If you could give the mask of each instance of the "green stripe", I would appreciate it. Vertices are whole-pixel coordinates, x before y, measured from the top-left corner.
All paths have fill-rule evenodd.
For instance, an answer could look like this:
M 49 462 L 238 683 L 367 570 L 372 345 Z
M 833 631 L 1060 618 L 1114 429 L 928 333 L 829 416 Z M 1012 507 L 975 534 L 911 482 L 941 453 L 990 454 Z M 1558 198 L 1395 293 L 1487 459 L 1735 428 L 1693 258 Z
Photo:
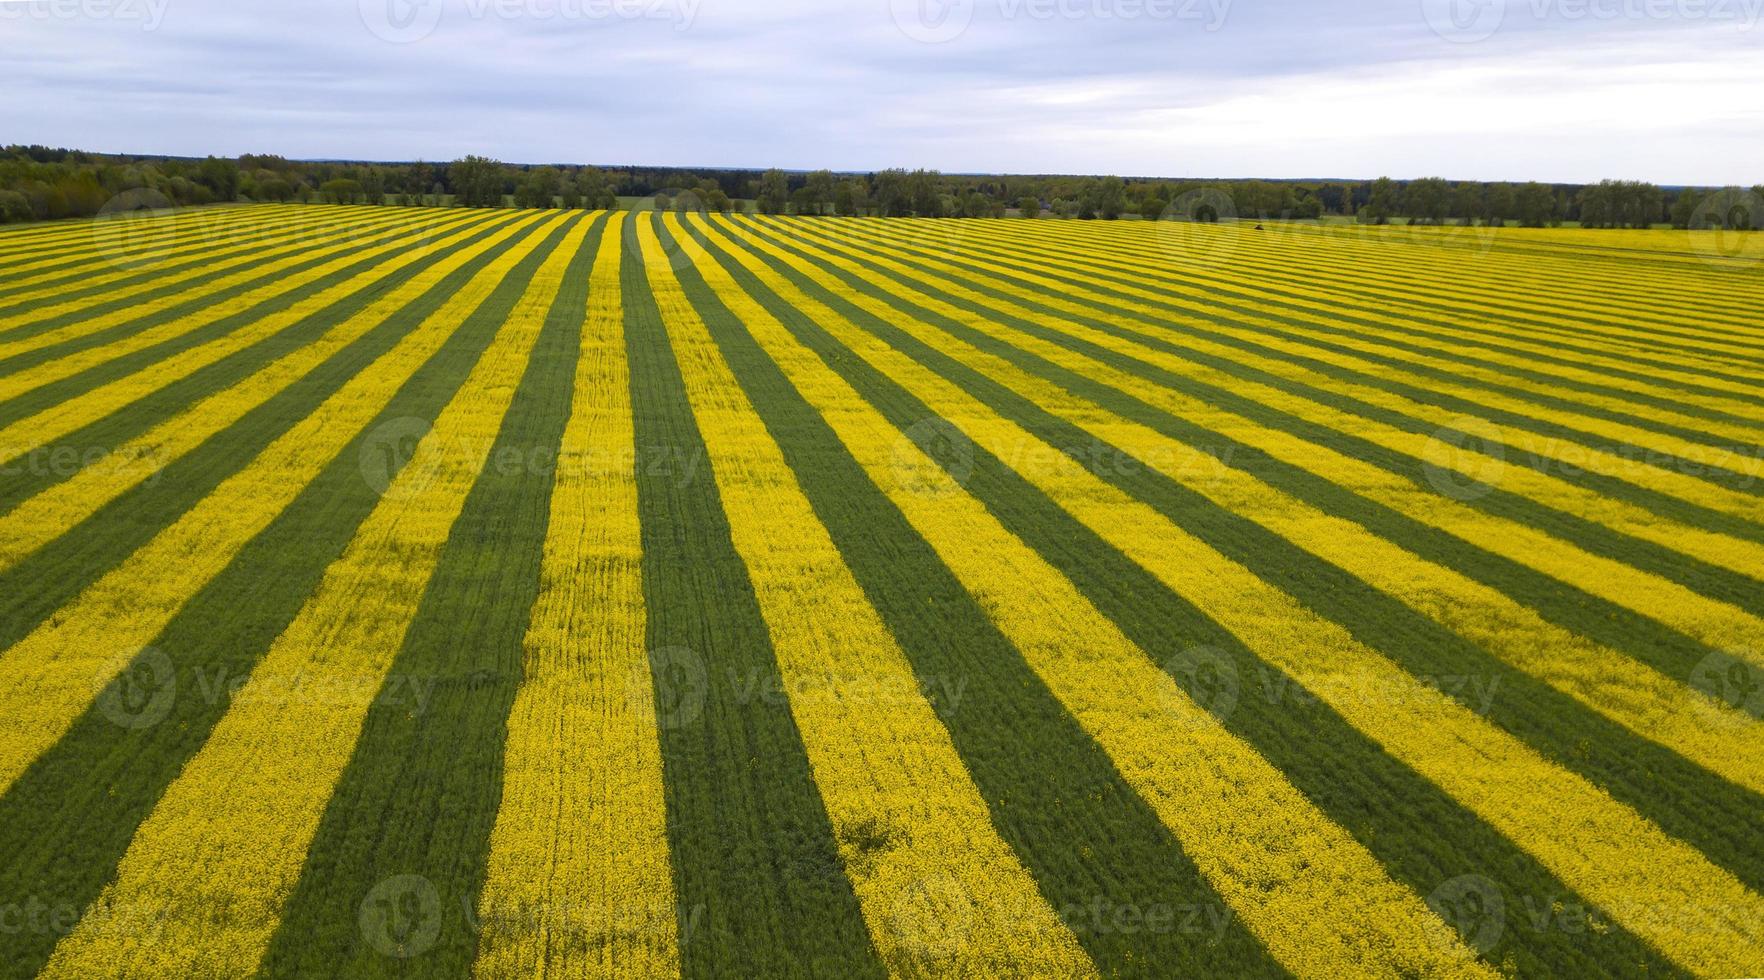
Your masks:
M 363 444 L 379 424 L 412 417 L 432 421 L 463 383 L 500 324 L 498 317 L 473 317 L 399 390 L 385 410 L 211 584 L 195 595 L 154 642 L 177 667 L 179 693 L 166 720 L 148 729 L 120 730 L 98 710 L 91 710 L 0 799 L 0 893 L 37 897 L 53 905 L 83 910 L 110 879 L 135 830 L 227 709 L 226 696 L 213 693 L 244 678 L 316 588 L 325 569 L 338 558 L 379 499 L 361 473 Z M 186 510 L 461 289 L 473 274 L 519 240 L 517 235 L 451 276 L 309 377 L 166 471 L 157 484 L 133 491 L 23 566 L 0 587 L 6 646 L 90 578 L 118 562 L 158 531 L 158 524 Z M 0 977 L 28 977 L 42 966 L 59 936 L 52 931 L 0 935 Z
M 1504 322 L 1515 326 L 1532 325 L 1558 330 L 1580 323 L 1590 326 L 1623 329 L 1629 326 L 1612 320 L 1583 317 L 1554 313 L 1544 317 L 1536 310 L 1519 310 L 1510 307 L 1505 310 L 1478 307 L 1477 312 L 1484 316 L 1498 317 Z M 1671 335 L 1706 341 L 1712 339 L 1685 333 L 1650 330 L 1647 335 L 1628 337 L 1606 333 L 1595 333 L 1588 336 L 1634 345 L 1645 350 L 1649 348 L 1670 350 L 1697 357 L 1732 357 L 1742 360 L 1753 359 L 1744 354 L 1726 354 L 1690 343 L 1677 344 L 1658 341 L 1658 336 Z M 1405 291 L 1407 295 L 1389 298 L 1387 304 L 1401 304 L 1403 317 L 1432 325 L 1452 326 L 1451 321 L 1424 318 L 1408 311 L 1433 311 L 1444 317 L 1467 312 L 1461 307 L 1433 300 L 1413 292 L 1415 285 L 1392 286 L 1387 279 L 1383 287 Z M 1586 347 L 1552 336 L 1548 343 L 1560 350 L 1615 356 L 1622 354 L 1608 348 Z M 1307 272 L 1313 275 L 1340 272 L 1338 265 L 1297 271 L 1303 267 L 1293 266 L 1291 256 L 1272 255 L 1275 260 L 1286 263 L 1285 271 L 1300 278 Z M 1258 270 L 1266 270 L 1269 253 L 1239 254 L 1242 262 L 1253 263 Z M 1258 278 L 1258 287 L 1276 295 L 1285 295 L 1316 300 L 1322 298 L 1297 292 L 1282 292 L 1269 289 L 1269 279 Z M 1170 259 L 1140 250 L 1127 253 L 1152 264 Z M 1646 355 L 1632 352 L 1631 356 L 1638 361 L 1685 369 L 1685 365 L 1656 361 Z M 1471 339 L 1447 336 L 1440 337 L 1442 343 L 1465 343 L 1475 346 L 1486 346 Z M 1263 299 L 1260 293 L 1242 293 L 1225 288 L 1223 292 L 1249 299 Z M 1332 256 L 1338 263 L 1351 263 L 1357 256 L 1336 254 Z M 1099 277 L 1141 285 L 1119 275 L 1111 276 L 1097 271 Z M 1081 248 L 1084 242 L 1097 239 L 1075 237 L 1072 246 Z M 1575 298 L 1558 296 L 1551 298 L 1562 303 L 1573 303 Z M 1048 248 L 1032 249 L 1024 248 L 1012 251 L 1044 253 Z M 1210 290 L 1220 284 L 1219 280 L 1207 279 L 1207 285 Z M 1356 279 L 1341 283 L 1346 289 L 1353 290 Z M 1578 363 L 1568 358 L 1556 358 L 1562 363 L 1572 365 Z M 1647 374 L 1637 374 L 1640 380 L 1655 380 Z M 1740 378 L 1743 383 L 1755 383 L 1756 379 Z M 1728 342 L 1738 342 L 1740 338 L 1729 338 Z M 1093 271 L 1086 269 L 1085 276 L 1091 275 Z M 1059 257 L 1057 251 L 1050 257 Z M 1391 312 L 1387 306 L 1380 309 Z
M 633 224 L 627 221 L 622 273 L 637 455 L 644 590 L 660 727 L 671 854 L 675 870 L 683 971 L 690 977 L 881 976 L 885 973 L 871 943 L 788 704 L 765 695 L 764 680 L 780 676 L 768 631 L 730 531 L 666 330 L 647 284 Z
M 331 255 L 316 255 L 292 267 L 246 280 L 215 292 L 192 296 L 167 308 L 0 360 L 0 375 L 14 374 L 73 353 L 94 348 L 176 319 L 196 313 L 253 290 L 293 279 L 307 270 L 411 233 L 416 226 L 394 225 L 357 242 L 348 250 Z M 129 297 L 110 304 L 74 312 L 19 329 L 16 338 L 36 336 L 116 310 L 130 309 L 145 301 L 139 297 Z M 210 281 L 227 275 L 226 270 L 219 270 L 175 285 L 172 290 L 180 294 L 194 291 Z M 282 302 L 279 295 L 257 305 Z
M 275 293 L 245 309 L 206 322 L 148 346 L 101 360 L 78 372 L 38 386 L 0 402 L 0 426 L 73 399 L 105 383 L 210 340 L 221 338 L 318 292 L 388 263 L 388 256 L 363 256 L 349 265 L 317 279 L 289 284 L 284 292 Z M 21 374 L 64 358 L 96 350 L 224 302 L 233 297 L 266 285 L 261 279 L 210 297 L 198 297 L 172 308 L 0 360 L 0 375 Z M 409 229 L 393 230 L 336 255 L 315 259 L 276 277 L 291 281 L 307 270 L 394 241 L 409 233 Z M 456 232 L 489 226 L 481 222 L 452 229 Z
M 1277 975 L 1285 972 L 1234 917 L 1148 805 L 1132 792 L 1106 755 L 1065 710 L 951 572 L 844 448 L 839 439 L 692 268 L 679 271 L 681 283 L 758 411 L 844 559 L 909 659 L 925 690 L 938 693 L 939 715 L 993 814 L 999 832 L 1032 873 L 1053 908 L 1073 911 L 1065 919 L 1105 975 L 1154 976 L 1179 966 L 1183 974 Z M 1109 927 L 1121 910 L 1155 913 L 1161 909 L 1170 913 L 1169 929 L 1122 931 Z M 784 320 L 795 313 L 772 293 L 761 291 L 753 295 L 772 314 Z M 731 274 L 743 276 L 738 265 L 724 262 Z M 657 223 L 664 244 L 673 238 Z
M 476 244 L 517 218 L 512 216 L 480 224 L 476 233 L 426 260 L 412 264 L 339 300 L 261 341 L 171 383 L 119 411 L 60 438 L 37 453 L 4 461 L 3 468 L 13 470 L 0 485 L 0 513 L 5 513 L 36 494 L 72 476 L 88 460 L 128 442 L 207 397 L 235 385 L 277 359 L 321 338 L 326 332 L 421 273 L 433 263 Z M 104 364 L 0 405 L 0 425 L 12 423 L 69 400 L 101 385 L 152 366 L 151 349 Z M 277 310 L 380 263 L 398 261 L 395 257 L 365 260 L 332 276 L 308 284 L 272 302 Z M 216 325 L 216 331 L 244 327 L 264 313 L 261 306 Z
M 1510 491 L 1496 490 L 1472 502 L 1475 507 L 1551 533 L 1594 553 L 1618 560 L 1750 610 L 1764 611 L 1755 580 L 1649 542 L 1631 538 L 1589 520 L 1554 509 Z M 1420 434 L 1432 435 L 1436 428 L 1404 415 L 1362 403 L 1343 395 L 1294 382 L 1226 358 L 1206 354 L 1171 340 L 1130 332 L 1103 320 L 1056 311 L 1035 300 L 1029 288 L 1013 293 L 971 279 L 964 284 L 982 294 L 1044 312 L 1049 321 L 1075 323 L 1254 382 L 1269 385 L 1334 408 Z M 1159 372 L 1160 380 L 1264 424 L 1364 460 L 1408 480 L 1425 471 L 1423 460 L 1389 450 L 1356 436 L 1166 372 Z M 1596 491 L 1698 526 L 1753 540 L 1762 529 L 1741 519 L 1617 481 L 1582 473 L 1576 482 Z M 937 294 L 954 305 L 1038 331 L 1038 335 L 1073 348 L 1083 342 L 1004 314 L 989 306 Z M 861 262 L 877 249 L 833 246 L 832 250 Z M 917 288 L 922 284 L 902 274 L 879 268 L 874 273 Z M 890 259 L 940 274 L 948 271 L 886 253 Z M 1154 322 L 1155 326 L 1178 334 L 1203 332 Z M 1515 465 L 1531 465 L 1525 454 L 1513 453 L 1508 460 Z M 1268 353 L 1255 345 L 1236 340 L 1232 345 L 1257 353 Z M 1135 369 L 1141 375 L 1156 369 L 1142 365 Z
M 1646 416 L 1583 404 L 1536 387 L 1520 388 L 1460 376 L 1389 355 L 1373 353 L 1275 328 L 1278 323 L 1354 339 L 1365 339 L 1462 363 L 1478 363 L 1449 346 L 1436 347 L 1380 337 L 1367 337 L 1353 325 L 1377 329 L 1379 323 L 1342 313 L 1331 314 L 1334 323 L 1315 313 L 1283 316 L 1215 300 L 1216 295 L 1236 296 L 1291 307 L 1210 284 L 1204 308 L 1130 295 L 1102 284 L 1105 280 L 1147 286 L 1103 273 L 1063 273 L 1056 267 L 1034 266 L 1032 272 L 1079 288 L 1059 298 L 1170 330 L 1179 331 L 1305 367 L 1332 378 L 1384 390 L 1424 404 L 1434 404 L 1462 414 L 1478 415 L 1510 427 L 1595 448 L 1610 446 L 1610 438 L 1484 405 L 1368 372 L 1334 365 L 1312 358 L 1266 348 L 1252 341 L 1198 329 L 1118 307 L 1113 301 L 1141 304 L 1231 327 L 1243 329 L 1464 386 L 1499 393 L 1528 402 L 1642 428 L 1719 449 L 1737 448 L 1759 453 L 1758 443 L 1740 444 L 1700 431 L 1669 424 Z M 1027 283 L 1006 271 L 988 270 L 954 256 L 938 256 L 935 263 L 947 273 L 949 266 L 971 269 L 1009 284 L 1011 296 L 1043 294 L 1047 288 Z M 1553 389 L 1580 387 L 1620 399 L 1648 399 L 1619 389 L 1577 383 L 1543 373 L 1485 363 L 1485 367 L 1535 379 Z M 1683 404 L 1661 395 L 1653 403 L 1684 413 L 1754 425 L 1757 420 Z M 1716 485 L 1750 488 L 1757 479 L 1745 473 L 1706 467 Z M 1682 459 L 1661 453 L 1653 465 L 1676 473 Z M 892 252 L 891 257 L 908 262 L 929 261 L 921 255 Z M 974 282 L 974 289 L 996 294 L 995 286 Z M 1023 269 L 1024 261 L 1005 259 L 1001 265 Z M 1507 456 L 1515 459 L 1527 456 L 1515 447 Z M 1592 476 L 1591 482 L 1614 483 L 1611 479 Z
M 0 241 L 0 263 L 35 263 L 57 255 L 66 255 L 63 261 L 29 270 L 25 274 L 32 277 L 53 273 L 80 265 L 95 265 L 103 262 L 103 252 L 96 236 L 99 225 L 97 219 L 81 219 L 82 224 L 29 244 Z M 141 245 L 149 249 L 195 234 L 213 225 L 211 219 L 183 214 L 190 221 L 175 225 L 176 216 L 157 217 L 146 225 L 135 225 L 142 235 Z M 290 210 L 273 216 L 236 214 L 227 216 L 224 223 L 227 227 L 260 224 L 284 226 L 305 216 L 300 211 Z M 19 288 L 33 288 L 27 284 Z
M 1537 679 L 1489 655 L 1469 641 L 1337 568 L 1143 465 L 1094 467 L 1098 476 L 1151 505 L 1190 532 L 1315 611 L 1347 627 L 1361 641 L 1419 677 L 1477 679 L 1494 692 L 1484 716 L 1566 768 L 1579 772 L 1674 834 L 1691 842 L 1755 887 L 1764 880 L 1764 797 L 1726 782 L 1660 746 L 1638 736 Z M 1033 357 L 950 320 L 896 299 L 891 304 L 905 313 L 1014 362 L 1108 408 L 1150 424 L 1196 446 L 1230 453 L 1231 464 L 1265 479 L 1281 469 L 1262 454 Z M 1089 460 L 1126 460 L 1131 456 L 1050 414 L 1026 398 L 872 317 L 865 322 L 879 336 L 1049 443 Z M 1514 581 L 1497 579 L 1486 583 L 1529 604 L 1531 596 Z M 1304 497 L 1314 481 L 1290 481 L 1301 497 L 1327 511 L 1338 499 Z M 1697 660 L 1680 661 L 1677 676 L 1688 678 Z M 842 274 L 844 280 L 879 297 L 882 291 Z M 1239 463 L 1239 451 L 1270 472 Z M 1692 647 L 1685 652 L 1700 659 L 1709 652 Z M 1406 535 L 1386 539 L 1410 546 Z
M 1123 415 L 1175 438 L 1214 449 L 1231 464 L 1324 511 L 1350 519 L 1426 559 L 1461 572 L 1492 587 L 1520 595 L 1529 606 L 1549 620 L 1645 662 L 1673 676 L 1688 677 L 1696 664 L 1710 652 L 1701 644 L 1650 619 L 1559 582 L 1528 567 L 1476 547 L 1437 528 L 1412 519 L 1311 472 L 1142 403 L 1122 393 L 922 309 L 910 301 L 838 270 L 827 271 L 914 317 L 936 325 Z M 932 292 L 939 298 L 1011 328 L 1262 424 L 1365 458 L 1379 450 L 1350 440 L 1343 449 L 1341 434 L 1319 427 L 1292 426 L 1293 419 L 1234 392 L 1197 382 L 1042 325 Z M 806 260 L 813 261 L 781 236 L 767 239 Z M 1418 469 L 1390 470 L 1409 477 Z
M 27 312 L 39 305 L 57 304 L 156 281 L 210 263 L 209 252 L 239 248 L 279 236 L 294 235 L 297 242 L 274 244 L 271 251 L 312 245 L 324 231 L 340 232 L 382 220 L 396 220 L 394 215 L 379 216 L 365 215 L 328 226 L 319 223 L 329 216 L 314 214 L 279 224 L 245 221 L 223 227 L 224 241 L 216 242 L 213 230 L 193 230 L 187 241 L 170 240 L 134 246 L 136 254 L 176 244 L 173 251 L 145 260 L 147 264 L 137 270 L 114 264 L 107 256 L 83 257 L 50 269 L 32 270 L 27 281 L 0 290 L 0 302 L 23 292 L 60 287 L 52 297 L 12 302 L 0 307 L 0 318 Z M 261 259 L 247 254 L 228 256 L 225 271 L 235 271 Z M 131 303 L 161 296 L 183 284 L 168 283 L 165 287 L 130 296 Z M 81 287 L 95 276 L 126 273 L 122 278 L 106 283 Z M 56 269 L 61 272 L 49 278 L 39 278 Z
M 1258 660 L 1221 627 L 1106 544 L 1001 461 L 975 447 L 975 467 L 964 483 L 1007 527 L 1075 581 L 1088 598 L 1156 659 L 1165 663 L 1198 643 L 1225 650 L 1241 683 L 1241 695 L 1225 719 L 1228 727 L 1274 763 L 1310 798 L 1381 860 L 1394 877 L 1426 895 L 1441 883 L 1462 874 L 1480 874 L 1498 882 L 1508 895 L 1573 900 L 1573 891 L 1433 785 L 1399 764 L 1321 703 L 1304 698 L 1296 683 Z M 1668 975 L 1674 971 L 1632 937 L 1616 930 L 1592 938 L 1512 930 L 1492 959 L 1509 956 L 1531 972 L 1562 971 L 1592 962 L 1650 962 Z M 854 355 L 802 313 L 784 318 L 789 328 L 903 430 L 936 413 Z M 1243 532 L 1240 519 L 1206 513 L 1204 501 L 1181 512 L 1180 524 L 1241 561 L 1248 542 L 1266 553 L 1249 566 L 1278 585 L 1291 586 L 1296 575 L 1271 567 L 1304 558 L 1282 542 Z M 772 266 L 810 294 L 936 371 L 950 368 L 907 335 L 774 262 Z M 1051 432 L 1054 426 L 1036 422 L 1034 407 L 979 380 L 963 387 L 1034 431 Z M 1180 670 L 1173 677 L 1208 704 L 1211 695 Z M 1081 449 L 1086 459 L 1095 442 L 1086 436 L 1079 442 L 1055 436 L 1054 445 Z M 1317 587 L 1307 583 L 1300 600 L 1310 600 Z M 1221 541 L 1224 529 L 1241 538 Z
M 524 634 L 537 597 L 552 481 L 534 462 L 554 460 L 570 410 L 572 384 L 587 297 L 587 281 L 605 220 L 599 220 L 569 267 L 489 458 L 451 533 L 411 628 L 326 811 L 259 975 L 266 977 L 336 976 L 468 976 L 479 943 L 467 909 L 475 909 L 500 796 L 506 721 L 522 676 Z M 420 875 L 434 884 L 442 900 L 442 930 L 433 948 L 406 962 L 393 960 L 364 940 L 359 922 L 361 904 L 380 881 L 401 875 Z M 529 278 L 524 274 L 508 278 L 475 317 L 503 319 Z M 528 263 L 542 262 L 575 221 L 559 228 Z

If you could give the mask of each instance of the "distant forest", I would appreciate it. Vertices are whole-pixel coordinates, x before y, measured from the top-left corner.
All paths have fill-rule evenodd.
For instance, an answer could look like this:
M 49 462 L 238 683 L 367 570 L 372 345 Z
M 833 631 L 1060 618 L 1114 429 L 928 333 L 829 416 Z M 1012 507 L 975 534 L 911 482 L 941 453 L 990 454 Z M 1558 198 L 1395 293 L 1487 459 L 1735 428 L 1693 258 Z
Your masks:
M 415 206 L 616 208 L 622 198 L 651 199 L 655 208 L 730 212 L 751 203 L 761 213 L 861 216 L 1125 218 L 1193 220 L 1300 220 L 1336 216 L 1369 224 L 1410 223 L 1638 228 L 1668 223 L 1678 227 L 1764 228 L 1764 188 L 1666 188 L 1642 182 L 1607 181 L 1592 185 L 1488 183 L 1427 178 L 1408 180 L 1193 180 L 1107 176 L 963 175 L 893 169 L 868 174 L 635 167 L 515 165 L 475 156 L 447 163 L 295 162 L 273 154 L 201 159 L 98 154 L 37 146 L 0 148 L 0 223 L 91 216 L 101 211 L 248 201 L 357 203 Z

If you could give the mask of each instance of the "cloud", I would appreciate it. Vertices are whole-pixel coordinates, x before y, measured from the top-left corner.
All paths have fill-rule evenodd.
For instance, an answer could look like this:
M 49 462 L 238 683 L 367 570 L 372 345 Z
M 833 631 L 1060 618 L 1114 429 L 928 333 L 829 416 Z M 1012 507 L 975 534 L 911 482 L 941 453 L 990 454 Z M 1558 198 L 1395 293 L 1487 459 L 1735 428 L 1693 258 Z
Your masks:
M 6 129 L 11 139 L 105 150 L 191 154 L 262 151 L 309 157 L 439 160 L 477 151 L 516 161 L 862 169 L 904 164 L 956 171 L 1077 172 L 1209 176 L 1420 176 L 1577 180 L 1623 175 L 1677 183 L 1757 182 L 1745 164 L 1764 158 L 1764 132 L 1750 94 L 1764 89 L 1754 0 L 1530 0 L 1446 8 L 1427 0 L 506 0 L 256 0 L 41 0 L 0 6 L 0 40 L 11 54 Z M 141 11 L 165 4 L 151 30 Z

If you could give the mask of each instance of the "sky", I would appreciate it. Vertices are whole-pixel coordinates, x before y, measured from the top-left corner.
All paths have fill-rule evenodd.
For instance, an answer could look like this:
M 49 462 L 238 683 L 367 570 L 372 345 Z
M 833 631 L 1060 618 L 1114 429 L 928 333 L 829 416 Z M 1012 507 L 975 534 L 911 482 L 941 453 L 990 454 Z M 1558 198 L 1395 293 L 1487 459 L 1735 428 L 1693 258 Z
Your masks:
M 1404 177 L 1582 182 L 1612 177 L 1680 184 L 1764 184 L 1764 0 L 0 0 L 0 44 L 8 94 L 0 109 L 0 140 L 117 152 L 229 156 L 259 151 L 301 158 L 447 161 L 474 152 L 513 162 L 864 170 L 903 165 L 954 172 L 1087 173 L 1182 177 Z

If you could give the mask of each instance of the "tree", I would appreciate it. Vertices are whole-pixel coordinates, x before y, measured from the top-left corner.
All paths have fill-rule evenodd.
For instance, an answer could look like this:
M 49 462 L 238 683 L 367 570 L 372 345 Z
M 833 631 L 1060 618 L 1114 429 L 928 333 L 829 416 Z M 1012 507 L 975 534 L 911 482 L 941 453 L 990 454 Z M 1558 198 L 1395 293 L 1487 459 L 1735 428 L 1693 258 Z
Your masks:
M 943 197 L 941 175 L 938 171 L 920 169 L 914 171 L 909 175 L 907 183 L 911 200 L 911 210 L 920 217 L 944 217 L 948 212 Z
M 29 221 L 34 217 L 30 204 L 23 194 L 12 190 L 0 190 L 0 223 L 7 223 Z
M 1518 189 L 1515 193 L 1515 217 L 1526 227 L 1542 227 L 1556 219 L 1558 206 L 1556 197 L 1549 187 L 1536 182 L 1529 182 Z
M 1481 218 L 1486 208 L 1486 201 L 1483 185 L 1472 182 L 1460 182 L 1452 194 L 1451 216 L 1461 220 L 1465 225 L 1474 224 L 1477 219 Z
M 1404 193 L 1403 211 L 1416 223 L 1438 224 L 1443 222 L 1450 205 L 1450 185 L 1442 178 L 1430 177 L 1415 180 L 1410 183 Z
M 1020 198 L 1018 206 L 1022 217 L 1034 219 L 1039 217 L 1041 210 L 1041 203 L 1038 197 L 1031 195 Z
M 502 164 L 492 159 L 473 155 L 469 155 L 449 166 L 448 175 L 452 185 L 456 204 L 465 207 L 502 207 L 504 203 L 504 170 Z
M 286 202 L 294 197 L 294 187 L 287 181 L 280 177 L 272 177 L 257 183 L 256 188 L 256 197 L 260 200 L 271 200 L 281 202 Z
M 1676 195 L 1671 211 L 1671 222 L 1678 229 L 1690 229 L 1697 216 L 1696 212 L 1704 200 L 1704 194 L 1695 188 L 1686 188 Z
M 1108 176 L 1092 183 L 1089 188 L 1091 193 L 1090 208 L 1099 217 L 1105 220 L 1117 220 L 1125 210 L 1125 184 L 1121 177 L 1115 176 Z
M 1388 224 L 1391 217 L 1397 213 L 1397 203 L 1398 188 L 1395 181 L 1387 177 L 1381 177 L 1373 184 L 1368 202 L 1359 209 L 1358 216 L 1360 222 L 1365 224 L 1382 225 Z
M 378 169 L 370 168 L 360 179 L 364 203 L 372 205 L 382 205 L 385 200 L 385 185 L 384 178 Z
M 232 201 L 237 198 L 239 181 L 238 167 L 233 161 L 210 156 L 205 159 L 198 169 L 197 180 L 211 189 L 216 199 L 222 201 Z
M 859 210 L 857 202 L 856 181 L 840 181 L 833 191 L 833 208 L 835 214 L 844 217 L 858 216 Z
M 1485 224 L 1496 227 L 1503 226 L 1507 220 L 1515 215 L 1515 200 L 1514 189 L 1511 184 L 1500 183 L 1489 186 L 1485 195 L 1483 217 Z
M 576 174 L 574 180 L 577 190 L 581 197 L 583 207 L 595 210 L 612 210 L 618 208 L 618 198 L 615 190 L 608 182 L 605 174 L 593 167 L 587 167 Z
M 878 213 L 885 217 L 904 217 L 912 214 L 912 197 L 909 176 L 905 170 L 896 168 L 881 171 L 875 175 L 875 187 L 873 198 Z
M 790 194 L 787 177 L 782 170 L 774 168 L 766 171 L 760 179 L 757 196 L 757 207 L 761 214 L 782 214 L 786 212 Z
M 813 214 L 826 214 L 834 195 L 834 177 L 830 171 L 823 169 L 809 174 L 804 187 L 804 199 Z
M 335 204 L 347 204 L 354 203 L 362 197 L 362 188 L 360 183 L 352 179 L 335 179 L 324 183 L 319 190 L 327 202 Z

